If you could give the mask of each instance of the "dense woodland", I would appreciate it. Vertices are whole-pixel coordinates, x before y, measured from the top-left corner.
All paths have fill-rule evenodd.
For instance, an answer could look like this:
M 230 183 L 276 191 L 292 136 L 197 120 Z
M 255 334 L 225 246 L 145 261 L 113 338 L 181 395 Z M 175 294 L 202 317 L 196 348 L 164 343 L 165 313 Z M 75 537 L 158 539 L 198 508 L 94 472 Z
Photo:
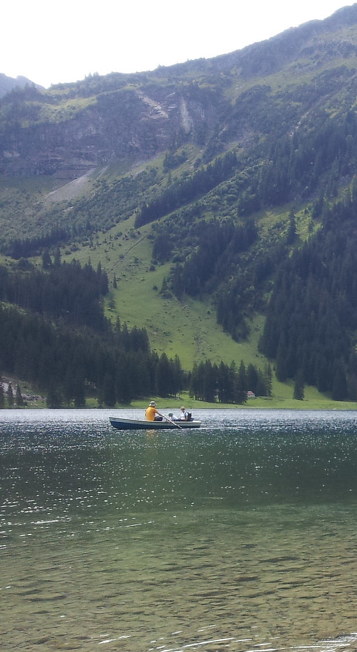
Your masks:
M 214 403 L 217 401 L 221 403 L 236 404 L 244 404 L 249 396 L 256 397 L 270 397 L 272 392 L 272 371 L 269 363 L 263 371 L 258 369 L 252 364 L 246 366 L 242 360 L 238 367 L 233 361 L 231 365 L 227 365 L 222 362 L 219 364 L 213 364 L 209 361 L 205 361 L 194 365 L 190 378 L 189 390 L 191 395 L 196 399 Z
M 99 330 L 105 330 L 106 325 L 100 300 L 108 291 L 108 281 L 107 274 L 103 272 L 100 265 L 96 271 L 88 264 L 83 267 L 75 261 L 69 264 L 60 262 L 60 257 L 55 258 L 53 263 L 49 253 L 44 253 L 42 270 L 34 268 L 29 262 L 23 259 L 19 261 L 16 272 L 10 271 L 4 267 L 0 267 L 0 301 L 15 304 L 31 312 L 37 313 L 45 317 L 49 317 L 59 322 L 72 323 L 78 325 L 84 325 Z
M 107 277 L 100 267 L 96 272 L 89 263 L 83 268 L 75 261 L 68 265 L 48 254 L 43 256 L 43 269 L 34 270 L 22 260 L 15 271 L 0 267 L 0 337 L 2 344 L 0 352 L 0 370 L 30 383 L 45 395 L 49 407 L 73 406 L 82 408 L 86 403 L 86 397 L 95 397 L 100 405 L 112 407 L 117 403 L 128 404 L 134 398 L 151 396 L 176 397 L 184 389 L 199 399 L 231 403 L 246 402 L 248 389 L 259 395 L 268 395 L 271 390 L 268 372 L 263 373 L 251 366 L 245 371 L 244 364 L 236 371 L 234 366 L 205 364 L 204 368 L 199 364 L 192 373 L 183 372 L 179 358 L 169 359 L 165 353 L 159 355 L 150 350 L 148 335 L 144 329 L 130 329 L 118 319 L 113 326 L 104 316 L 101 299 L 108 291 Z M 22 406 L 19 390 L 16 396 L 4 391 L 0 380 L 0 407 Z
M 261 343 L 261 351 L 270 358 L 275 359 L 277 376 L 282 381 L 302 375 L 305 382 L 315 386 L 322 392 L 330 392 L 334 400 L 357 399 L 357 357 L 356 350 L 357 302 L 357 186 L 353 185 L 349 194 L 330 209 L 327 205 L 322 211 L 322 227 L 315 236 L 281 264 L 269 304 L 264 332 Z

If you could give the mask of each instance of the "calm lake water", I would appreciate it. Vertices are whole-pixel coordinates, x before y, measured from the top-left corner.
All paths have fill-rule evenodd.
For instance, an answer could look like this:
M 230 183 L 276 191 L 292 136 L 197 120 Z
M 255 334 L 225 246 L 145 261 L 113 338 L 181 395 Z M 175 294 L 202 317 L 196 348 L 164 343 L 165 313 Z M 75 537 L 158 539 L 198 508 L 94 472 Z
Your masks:
M 260 411 L 252 410 L 194 411 L 208 425 L 198 430 L 119 432 L 110 427 L 108 417 L 119 411 L 95 410 L 0 411 L 1 517 L 1 602 L 0 645 L 3 652 L 64 650 L 142 652 L 219 651 L 240 652 L 314 649 L 318 651 L 357 650 L 357 412 Z M 125 416 L 142 416 L 142 410 L 120 411 Z

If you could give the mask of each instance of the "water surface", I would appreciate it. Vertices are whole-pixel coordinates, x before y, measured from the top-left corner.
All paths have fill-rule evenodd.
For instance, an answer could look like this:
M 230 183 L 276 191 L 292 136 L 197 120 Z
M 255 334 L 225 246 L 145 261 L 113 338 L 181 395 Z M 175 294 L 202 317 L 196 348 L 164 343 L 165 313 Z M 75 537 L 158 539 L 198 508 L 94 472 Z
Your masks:
M 116 411 L 94 410 L 0 411 L 1 506 L 1 644 L 3 650 L 121 650 L 125 652 L 200 650 L 207 652 L 219 650 L 246 652 L 253 650 L 316 650 L 357 649 L 357 560 L 357 446 L 355 412 L 260 411 L 250 410 L 195 411 L 207 426 L 199 430 L 119 432 L 111 428 L 108 417 Z M 127 410 L 124 415 L 139 417 L 143 411 Z

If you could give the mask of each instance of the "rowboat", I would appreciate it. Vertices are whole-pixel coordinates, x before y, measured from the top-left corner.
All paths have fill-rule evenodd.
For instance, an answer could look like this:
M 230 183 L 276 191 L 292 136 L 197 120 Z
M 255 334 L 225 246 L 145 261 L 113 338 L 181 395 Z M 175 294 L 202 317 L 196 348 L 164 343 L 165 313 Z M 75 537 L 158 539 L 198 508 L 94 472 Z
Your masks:
M 180 429 L 199 428 L 201 425 L 201 421 L 196 420 L 184 421 L 169 421 L 164 419 L 161 421 L 138 420 L 119 417 L 109 417 L 109 421 L 114 428 L 121 430 L 155 430 Z

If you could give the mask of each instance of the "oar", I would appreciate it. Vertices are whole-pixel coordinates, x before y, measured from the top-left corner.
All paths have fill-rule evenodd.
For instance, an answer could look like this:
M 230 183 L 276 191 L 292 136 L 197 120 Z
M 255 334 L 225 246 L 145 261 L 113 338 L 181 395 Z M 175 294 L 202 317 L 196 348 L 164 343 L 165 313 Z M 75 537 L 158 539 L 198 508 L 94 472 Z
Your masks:
M 181 426 L 176 422 L 171 419 L 165 415 L 162 415 L 161 413 L 157 413 L 175 426 L 180 429 L 182 429 L 182 426 Z

